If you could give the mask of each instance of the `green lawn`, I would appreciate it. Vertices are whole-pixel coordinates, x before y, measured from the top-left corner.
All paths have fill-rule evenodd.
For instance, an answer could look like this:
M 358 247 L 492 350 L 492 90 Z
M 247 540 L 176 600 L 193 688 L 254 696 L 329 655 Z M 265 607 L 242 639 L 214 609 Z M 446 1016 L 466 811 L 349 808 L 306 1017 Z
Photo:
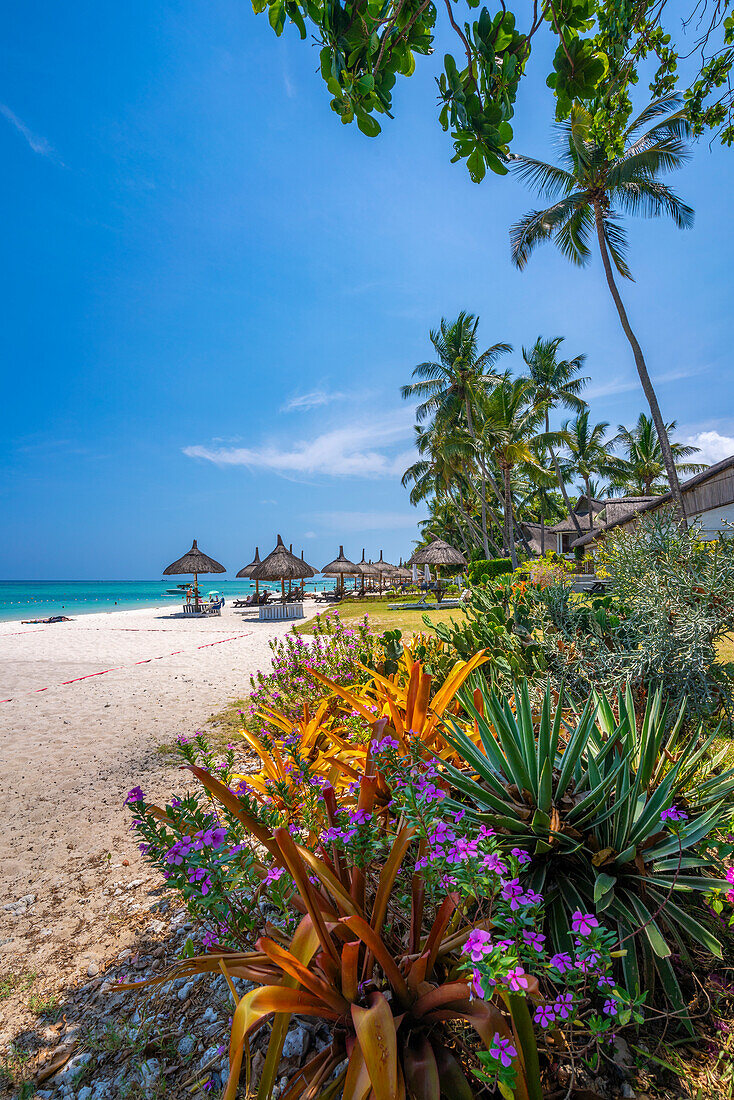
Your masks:
M 341 620 L 345 623 L 353 623 L 368 615 L 370 626 L 377 632 L 381 633 L 387 630 L 398 628 L 407 636 L 429 629 L 424 622 L 423 617 L 426 613 L 433 622 L 448 623 L 452 617 L 458 620 L 464 619 L 465 612 L 459 608 L 437 611 L 428 609 L 424 612 L 417 610 L 391 611 L 388 604 L 398 602 L 410 602 L 410 600 L 396 600 L 392 598 L 381 598 L 367 601 L 353 600 L 345 600 L 333 608 L 324 607 L 323 611 L 337 611 Z M 312 632 L 313 618 L 300 623 L 294 627 L 295 632 L 307 634 Z

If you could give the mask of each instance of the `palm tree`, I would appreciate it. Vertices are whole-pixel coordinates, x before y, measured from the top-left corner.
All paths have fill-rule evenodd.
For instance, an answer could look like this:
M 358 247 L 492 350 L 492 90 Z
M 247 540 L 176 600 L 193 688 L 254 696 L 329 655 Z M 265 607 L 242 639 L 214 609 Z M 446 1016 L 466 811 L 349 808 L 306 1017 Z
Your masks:
M 512 379 L 508 373 L 503 376 L 481 403 L 483 439 L 502 475 L 504 495 L 504 547 L 509 551 L 513 567 L 517 568 L 517 561 L 512 492 L 512 479 L 514 471 L 531 472 L 537 480 L 553 483 L 553 476 L 544 470 L 536 456 L 535 448 L 558 441 L 559 433 L 538 433 L 537 429 L 543 424 L 544 413 L 528 401 L 528 381 L 523 378 Z
M 589 531 L 593 526 L 593 514 L 591 506 L 592 492 L 592 478 L 597 477 L 614 479 L 620 475 L 621 468 L 619 459 L 609 453 L 606 435 L 609 426 L 608 422 L 600 422 L 591 426 L 589 422 L 590 411 L 587 407 L 571 421 L 564 422 L 563 429 L 566 436 L 566 445 L 569 455 L 567 467 L 582 479 L 589 508 Z M 598 493 L 600 488 L 594 483 L 594 490 Z
M 530 350 L 522 349 L 523 358 L 528 368 L 528 397 L 545 414 L 545 433 L 549 432 L 549 412 L 559 404 L 580 413 L 587 404 L 578 395 L 590 378 L 578 376 L 585 360 L 585 355 L 579 355 L 571 360 L 558 360 L 557 355 L 563 336 L 544 340 L 540 336 Z M 555 450 L 550 446 L 549 451 L 564 502 L 580 537 L 582 532 L 576 515 L 571 506 Z
M 611 442 L 612 446 L 620 447 L 623 451 L 621 478 L 616 480 L 615 487 L 647 495 L 665 492 L 665 487 L 660 480 L 665 474 L 663 457 L 652 419 L 641 412 L 635 426 L 631 430 L 619 424 L 617 436 Z M 705 464 L 683 461 L 699 452 L 699 448 L 673 441 L 671 445 L 677 472 L 686 475 L 692 475 L 707 469 Z M 665 425 L 668 438 L 675 432 L 677 425 L 676 420 Z
M 420 457 L 405 470 L 401 483 L 405 487 L 412 483 L 409 500 L 413 505 L 432 500 L 444 504 L 456 513 L 455 522 L 461 529 L 461 519 L 468 528 L 470 543 L 482 542 L 482 531 L 472 514 L 471 500 L 477 495 L 470 481 L 470 474 L 475 454 L 473 443 L 464 428 L 453 428 L 434 423 L 426 427 L 415 425 L 415 446 Z M 494 552 L 498 554 L 497 546 L 487 536 Z M 488 509 L 492 521 L 498 523 L 495 515 Z
M 554 523 L 564 517 L 564 512 L 553 489 L 553 485 L 548 483 L 545 476 L 539 480 L 532 469 L 525 480 L 520 508 L 529 510 L 534 519 L 537 514 L 540 524 L 540 536 L 541 554 L 545 554 L 545 527 L 547 522 Z M 553 463 L 557 470 L 557 479 L 561 478 L 560 466 L 552 448 L 547 448 L 542 444 L 538 444 L 533 449 L 537 461 L 544 474 L 547 470 L 550 456 L 553 455 Z M 571 505 L 567 493 L 564 492 L 564 500 L 567 508 L 566 515 L 571 514 Z M 580 535 L 582 531 L 574 513 L 575 522 Z M 563 485 L 565 491 L 565 479 Z
M 632 278 L 625 257 L 627 249 L 626 235 L 618 219 L 623 214 L 657 217 L 667 214 L 680 229 L 693 224 L 694 212 L 659 178 L 663 172 L 681 167 L 688 155 L 687 139 L 691 132 L 678 95 L 669 95 L 653 101 L 623 132 L 623 152 L 614 158 L 591 135 L 592 116 L 585 106 L 574 103 L 569 120 L 559 126 L 563 139 L 562 167 L 524 156 L 513 156 L 516 173 L 534 190 L 555 201 L 547 209 L 526 214 L 510 231 L 513 262 L 522 270 L 537 244 L 551 239 L 571 262 L 584 267 L 591 257 L 590 236 L 595 233 L 607 282 L 623 328 L 630 345 L 659 439 L 667 477 L 681 522 L 685 524 L 685 509 L 668 435 L 640 345 L 633 331 L 615 281 L 613 266 L 622 278 Z
M 483 547 L 485 556 L 489 556 L 487 523 L 486 487 L 488 476 L 483 449 L 476 433 L 474 421 L 474 408 L 489 384 L 495 380 L 494 365 L 501 356 L 511 351 L 511 344 L 497 343 L 480 353 L 478 349 L 477 330 L 479 318 L 462 311 L 454 322 L 448 322 L 442 318 L 439 330 L 430 332 L 430 338 L 439 360 L 424 362 L 414 368 L 412 375 L 420 380 L 401 387 L 401 394 L 404 399 L 421 398 L 415 413 L 419 422 L 432 415 L 435 420 L 455 425 L 463 421 L 475 446 L 481 477 L 482 490 L 480 496 Z

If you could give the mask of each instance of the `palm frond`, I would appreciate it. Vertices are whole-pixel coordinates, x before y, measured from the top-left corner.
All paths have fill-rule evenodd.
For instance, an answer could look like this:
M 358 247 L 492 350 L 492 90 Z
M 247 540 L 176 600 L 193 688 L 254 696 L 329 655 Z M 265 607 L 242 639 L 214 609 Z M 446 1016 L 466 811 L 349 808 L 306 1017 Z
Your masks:
M 544 197 L 552 199 L 569 193 L 575 189 L 576 182 L 572 174 L 554 165 L 520 154 L 512 154 L 511 159 L 511 171 L 524 183 L 537 193 Z
M 610 255 L 620 275 L 634 282 L 634 280 L 625 258 L 628 245 L 625 230 L 608 215 L 604 220 L 603 226 L 604 236 Z
M 617 204 L 624 213 L 637 214 L 650 218 L 668 215 L 677 227 L 682 229 L 692 227 L 695 216 L 694 210 L 686 204 L 668 186 L 657 180 L 650 179 L 627 185 L 619 189 L 615 196 Z
M 577 206 L 584 202 L 584 193 L 575 192 L 543 211 L 532 211 L 525 215 L 510 228 L 511 252 L 513 263 L 521 270 L 525 267 L 533 251 L 537 245 L 552 238 L 559 226 L 572 215 Z M 574 262 L 582 264 L 588 261 L 579 256 Z

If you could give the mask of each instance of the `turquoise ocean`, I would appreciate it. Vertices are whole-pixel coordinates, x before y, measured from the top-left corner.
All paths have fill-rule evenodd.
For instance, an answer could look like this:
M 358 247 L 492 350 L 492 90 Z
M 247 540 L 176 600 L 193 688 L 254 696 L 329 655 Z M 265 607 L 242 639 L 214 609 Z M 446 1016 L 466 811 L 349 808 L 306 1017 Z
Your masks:
M 55 615 L 76 616 L 85 613 L 141 608 L 178 603 L 178 597 L 166 595 L 166 590 L 186 581 L 186 577 L 171 577 L 156 581 L 0 581 L 0 621 L 46 618 Z M 255 589 L 254 583 L 247 580 L 223 580 L 213 576 L 199 578 L 201 592 L 204 596 L 209 591 L 219 591 L 228 600 L 248 595 Z M 316 578 L 306 583 L 306 590 L 333 588 L 334 578 Z M 279 591 L 281 585 L 267 582 L 260 585 L 260 589 L 268 588 Z

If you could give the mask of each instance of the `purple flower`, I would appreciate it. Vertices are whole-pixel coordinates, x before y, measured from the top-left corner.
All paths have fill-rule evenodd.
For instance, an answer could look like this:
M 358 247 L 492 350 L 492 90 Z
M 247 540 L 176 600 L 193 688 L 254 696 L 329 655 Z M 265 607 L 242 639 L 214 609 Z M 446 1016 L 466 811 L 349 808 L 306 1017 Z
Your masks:
M 482 984 L 482 975 L 478 969 L 473 968 L 470 983 L 470 992 L 473 997 L 477 997 L 479 999 L 484 999 L 485 994 Z
M 492 837 L 496 835 L 495 831 L 491 827 L 487 827 L 482 825 L 479 830 L 479 837 L 482 839 L 487 839 Z
M 500 1061 L 501 1065 L 506 1068 L 510 1067 L 513 1061 L 517 1056 L 517 1051 L 509 1039 L 502 1037 L 496 1032 L 489 1048 L 489 1054 L 494 1058 Z
M 660 821 L 664 823 L 667 821 L 678 822 L 688 820 L 688 815 L 684 812 L 680 810 L 674 805 L 673 805 L 660 813 Z
M 363 825 L 371 820 L 371 813 L 365 809 L 356 809 L 349 812 L 349 818 L 352 823 L 356 825 Z
M 138 786 L 130 790 L 127 795 L 125 801 L 125 805 L 144 801 L 145 796 L 141 788 Z
M 517 877 L 504 883 L 502 888 L 501 895 L 504 900 L 509 902 L 511 911 L 517 910 L 520 906 L 523 890 Z
M 527 990 L 529 982 L 523 967 L 518 966 L 510 969 L 503 979 L 513 992 L 518 992 L 522 990 Z
M 560 994 L 553 1005 L 553 1009 L 559 1019 L 567 1019 L 573 1010 L 573 997 L 571 993 Z
M 282 867 L 274 867 L 269 870 L 266 875 L 263 883 L 267 885 L 267 884 L 278 881 L 285 873 L 285 869 Z
M 566 953 L 557 953 L 552 956 L 550 960 L 550 966 L 556 969 L 558 972 L 562 974 L 573 969 L 573 963 L 570 955 Z
M 618 1010 L 618 1006 L 616 1000 L 610 997 L 605 1002 L 603 1006 L 603 1011 L 607 1014 L 611 1016 L 617 1015 Z
M 500 875 L 506 874 L 508 870 L 507 866 L 495 853 L 490 853 L 483 858 L 482 863 L 483 866 L 487 871 L 494 872 Z
M 598 921 L 592 914 L 582 914 L 580 910 L 576 910 L 572 915 L 572 930 L 575 935 L 584 936 L 588 936 L 594 928 L 600 926 Z
M 526 864 L 531 862 L 531 857 L 527 851 L 519 848 L 512 848 L 511 853 L 521 865 Z
M 555 1023 L 556 1017 L 552 1005 L 539 1005 L 534 1014 L 534 1021 L 539 1024 L 545 1029 Z
M 473 929 L 469 935 L 462 949 L 462 953 L 470 956 L 472 962 L 479 963 L 484 956 L 492 951 L 493 947 L 490 933 L 481 929 Z
M 522 936 L 525 943 L 539 953 L 543 951 L 543 945 L 546 938 L 543 934 L 531 931 L 523 930 L 522 932 Z

